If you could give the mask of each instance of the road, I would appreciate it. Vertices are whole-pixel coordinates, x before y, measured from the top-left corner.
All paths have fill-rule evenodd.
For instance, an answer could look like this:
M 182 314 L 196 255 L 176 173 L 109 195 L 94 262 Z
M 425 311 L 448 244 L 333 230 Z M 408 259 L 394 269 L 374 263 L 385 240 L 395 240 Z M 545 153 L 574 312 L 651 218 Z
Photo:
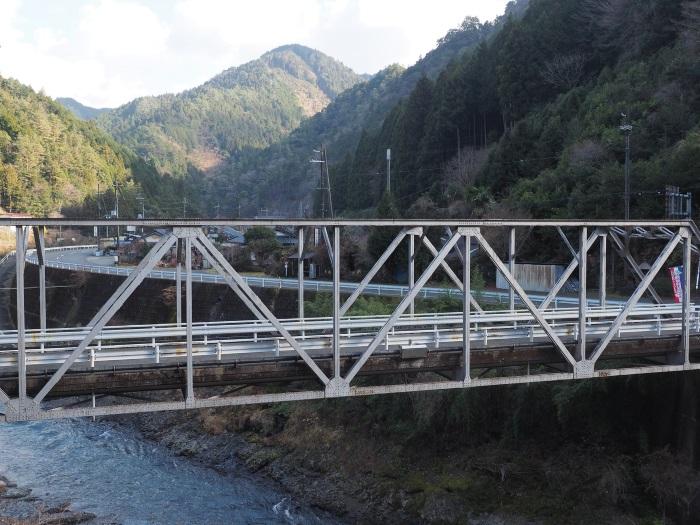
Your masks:
M 127 275 L 132 271 L 131 267 L 113 266 L 108 257 L 94 257 L 95 246 L 82 246 L 78 247 L 51 248 L 46 250 L 46 259 L 48 267 L 77 271 L 114 275 Z M 249 286 L 259 288 L 298 289 L 298 281 L 294 278 L 243 276 Z M 363 293 L 367 295 L 401 297 L 408 293 L 409 288 L 404 285 L 369 283 Z M 462 291 L 453 287 L 435 287 L 425 286 L 418 297 L 432 299 L 446 297 L 462 298 Z M 507 291 L 482 290 L 476 294 L 477 300 L 492 303 L 507 304 L 510 298 Z M 332 293 L 334 284 L 330 281 L 305 279 L 304 286 L 306 291 Z M 220 275 L 204 271 L 195 271 L 193 273 L 193 281 L 205 283 L 226 284 Z M 149 278 L 169 280 L 175 280 L 175 270 L 170 268 L 155 270 L 149 274 Z M 559 296 L 551 303 L 554 308 L 578 305 L 578 297 Z M 344 281 L 340 281 L 340 292 L 350 294 L 357 288 L 359 283 Z M 537 304 L 545 299 L 546 294 L 530 293 L 529 298 Z M 29 251 L 27 257 L 28 262 L 37 264 L 37 258 L 34 251 Z M 597 299 L 588 298 L 589 306 L 598 306 Z M 608 299 L 610 305 L 622 305 L 623 301 Z M 516 295 L 516 304 L 523 304 Z

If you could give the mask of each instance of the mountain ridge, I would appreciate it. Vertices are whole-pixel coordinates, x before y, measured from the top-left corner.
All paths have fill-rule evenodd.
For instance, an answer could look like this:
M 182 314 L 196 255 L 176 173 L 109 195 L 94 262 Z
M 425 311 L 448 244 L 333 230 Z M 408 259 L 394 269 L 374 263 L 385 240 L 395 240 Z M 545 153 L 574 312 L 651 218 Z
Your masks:
M 85 105 L 73 98 L 69 97 L 58 97 L 54 100 L 70 111 L 77 117 L 83 120 L 94 120 L 100 115 L 113 109 L 114 108 L 97 108 Z
M 336 60 L 316 50 L 295 43 L 276 48 L 249 62 L 223 71 L 202 84 L 179 93 L 137 98 L 99 117 L 96 123 L 121 142 L 130 147 L 147 160 L 153 162 L 160 172 L 179 177 L 187 176 L 192 168 L 204 172 L 214 169 L 226 159 L 248 148 L 257 149 L 276 142 L 298 126 L 300 122 L 324 108 L 338 94 L 363 78 Z

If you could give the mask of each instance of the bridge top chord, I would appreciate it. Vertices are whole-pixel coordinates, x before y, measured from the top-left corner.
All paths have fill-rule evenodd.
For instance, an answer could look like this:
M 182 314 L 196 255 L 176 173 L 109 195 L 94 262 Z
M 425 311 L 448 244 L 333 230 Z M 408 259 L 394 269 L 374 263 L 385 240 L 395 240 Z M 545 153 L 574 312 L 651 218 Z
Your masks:
M 16 286 L 16 329 L 0 333 L 0 413 L 0 420 L 10 421 L 198 408 L 284 401 L 604 377 L 700 369 L 700 314 L 691 298 L 692 258 L 699 252 L 700 232 L 693 221 L 537 220 L 453 220 L 185 219 L 113 220 L 0 217 L 0 226 L 15 226 L 16 250 L 0 261 L 1 266 L 14 259 Z M 61 254 L 45 247 L 46 226 L 112 226 L 161 227 L 148 243 L 143 239 L 145 253 L 136 266 L 117 268 L 121 283 L 84 327 L 54 329 L 47 326 L 46 267 L 62 271 L 96 271 L 95 266 L 69 261 L 90 247 L 76 246 Z M 292 319 L 280 319 L 252 288 L 265 285 L 240 272 L 209 237 L 211 226 L 249 226 L 294 227 L 297 315 Z M 115 325 L 113 319 L 146 278 L 175 280 L 176 323 L 163 325 Z M 533 228 L 549 228 L 544 258 L 568 253 L 571 261 L 550 282 L 551 289 L 540 294 L 528 293 L 515 263 Z M 385 249 L 360 281 L 341 281 L 341 237 L 355 228 L 390 228 Z M 194 281 L 227 285 L 250 315 L 250 322 L 203 323 L 193 322 Z M 361 294 L 382 294 L 382 284 L 371 283 L 388 262 L 404 257 L 407 271 L 405 283 L 384 286 L 396 298 L 388 315 L 353 317 L 351 309 Z M 502 311 L 490 311 L 479 303 L 497 292 L 476 293 L 472 285 L 473 259 L 479 257 L 478 266 L 491 265 L 508 288 L 498 296 Z M 623 264 L 636 281 L 635 290 L 608 297 L 608 246 L 619 255 L 617 269 Z M 37 270 L 39 282 L 39 323 L 26 319 L 24 274 L 28 262 Z M 165 391 L 183 396 L 173 401 L 103 402 L 98 407 L 95 395 L 112 396 L 152 390 Z M 332 295 L 332 314 L 315 319 L 304 313 L 305 293 L 322 289 Z M 456 299 L 457 313 L 416 313 L 415 301 L 446 296 Z M 333 275 L 328 281 L 305 281 L 305 255 L 313 250 Z M 673 264 L 674 302 L 655 281 Z M 652 243 L 642 251 L 648 260 L 641 265 L 629 248 L 632 238 L 637 243 Z M 74 396 L 92 406 L 55 405 L 57 399 Z M 451 281 L 449 289 L 432 279 L 440 271 Z M 559 297 L 571 279 L 577 283 L 570 295 Z M 307 231 L 315 230 L 313 247 L 306 247 Z M 209 270 L 193 272 L 194 258 Z M 213 397 L 207 387 L 229 387 Z M 290 288 L 289 278 L 273 284 Z M 28 250 L 29 233 L 33 235 L 35 248 Z M 174 269 L 162 270 L 163 259 Z M 255 386 L 253 394 L 240 391 Z

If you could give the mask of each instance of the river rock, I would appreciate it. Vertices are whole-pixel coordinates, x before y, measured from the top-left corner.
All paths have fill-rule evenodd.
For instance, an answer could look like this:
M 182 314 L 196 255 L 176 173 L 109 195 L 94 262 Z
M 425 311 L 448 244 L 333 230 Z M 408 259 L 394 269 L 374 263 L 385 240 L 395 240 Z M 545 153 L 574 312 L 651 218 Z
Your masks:
M 4 483 L 5 488 L 13 488 L 17 486 L 17 485 L 4 476 L 0 474 L 0 483 L 1 481 L 3 485 Z
M 31 494 L 31 489 L 27 488 L 22 488 L 14 487 L 12 488 L 8 488 L 2 493 L 0 493 L 0 499 L 20 499 L 25 498 Z
M 43 515 L 36 521 L 37 525 L 73 525 L 86 522 L 95 519 L 96 515 L 86 512 L 65 512 L 67 513 Z

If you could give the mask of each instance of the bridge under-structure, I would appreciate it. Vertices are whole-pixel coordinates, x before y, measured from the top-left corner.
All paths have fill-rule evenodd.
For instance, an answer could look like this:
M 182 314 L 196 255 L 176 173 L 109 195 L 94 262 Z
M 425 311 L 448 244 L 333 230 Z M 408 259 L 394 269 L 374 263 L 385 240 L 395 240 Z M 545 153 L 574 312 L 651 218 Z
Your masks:
M 700 233 L 693 221 L 343 220 L 87 220 L 25 218 L 0 220 L 0 226 L 16 228 L 16 329 L 0 332 L 0 420 L 13 421 L 104 415 L 407 392 L 695 370 L 700 368 L 700 309 L 691 302 L 691 262 Z M 84 228 L 105 226 L 163 227 L 167 231 L 123 281 L 85 327 L 47 328 L 45 229 L 61 226 Z M 206 234 L 208 226 L 257 226 L 296 228 L 298 239 L 298 316 L 279 320 Z M 540 229 L 556 233 L 571 254 L 571 262 L 545 297 L 530 297 L 515 277 L 518 235 Z M 176 323 L 149 325 L 114 325 L 113 317 L 145 279 L 152 276 L 163 257 L 174 250 L 176 254 Z M 244 321 L 193 322 L 193 253 L 202 255 L 248 309 L 252 319 Z M 314 228 L 322 232 L 332 270 L 332 316 L 320 318 L 304 316 L 304 240 Z M 390 242 L 364 278 L 344 293 L 341 289 L 341 235 L 357 228 L 385 229 Z M 408 283 L 391 315 L 350 316 L 352 306 L 392 257 L 406 256 Z M 494 265 L 509 284 L 507 310 L 484 310 L 470 282 L 475 245 L 480 259 Z M 437 271 L 444 272 L 459 291 L 461 310 L 448 313 L 416 313 L 415 302 Z M 608 298 L 608 246 L 616 251 L 638 281 L 635 290 L 625 297 Z M 39 326 L 27 326 L 25 307 L 25 271 L 30 233 L 36 248 L 30 256 L 38 266 Z M 666 302 L 653 285 L 665 265 L 681 266 L 681 301 Z M 578 295 L 559 309 L 554 302 L 571 276 L 578 276 Z M 644 244 L 645 259 L 653 259 L 648 268 L 641 266 L 627 247 L 632 238 Z M 419 248 L 427 251 L 431 259 L 422 265 L 416 262 Z M 587 281 L 592 274 L 597 285 L 594 294 Z M 162 391 L 156 398 L 143 392 Z M 521 235 L 521 246 L 527 242 L 527 235 Z

